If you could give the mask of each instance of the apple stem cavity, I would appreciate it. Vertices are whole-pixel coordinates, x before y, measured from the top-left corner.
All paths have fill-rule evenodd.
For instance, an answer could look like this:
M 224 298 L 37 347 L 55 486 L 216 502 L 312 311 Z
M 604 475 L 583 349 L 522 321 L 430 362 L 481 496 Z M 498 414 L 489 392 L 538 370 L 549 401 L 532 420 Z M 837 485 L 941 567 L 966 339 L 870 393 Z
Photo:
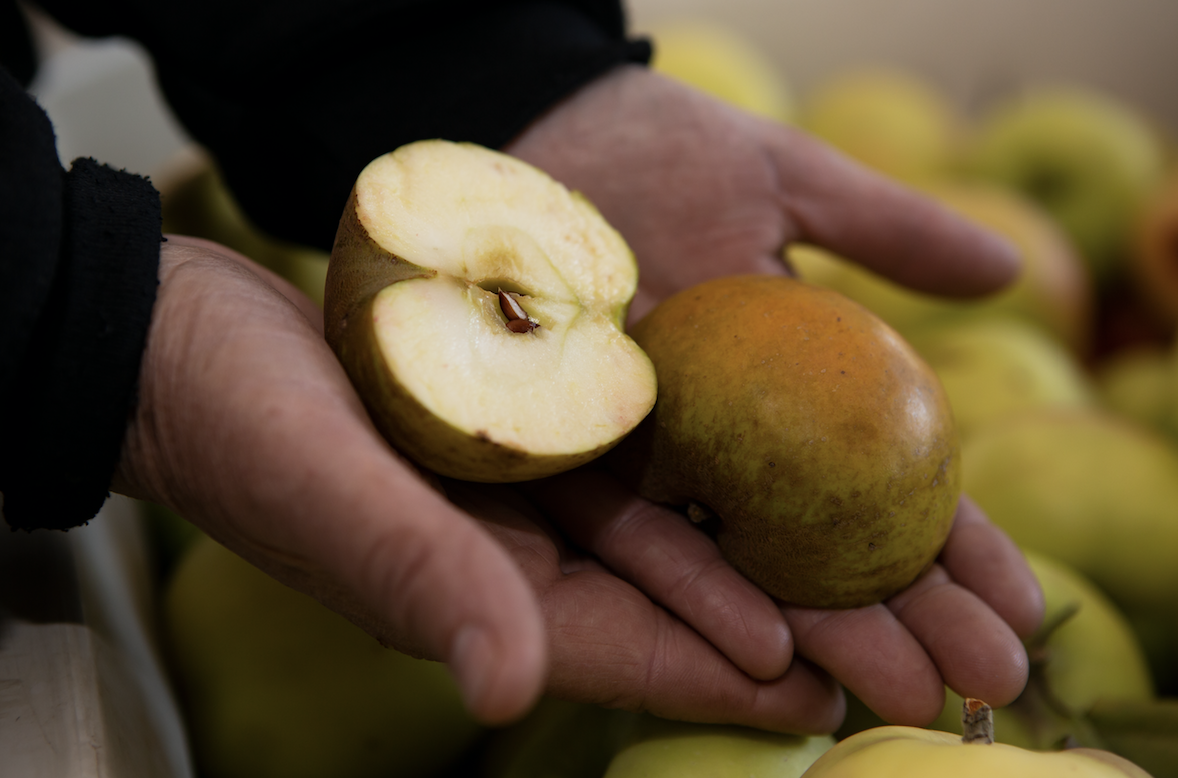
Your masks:
M 527 315 L 517 299 L 510 293 L 501 289 L 497 291 L 501 309 L 507 320 L 507 328 L 515 333 L 523 333 L 532 332 L 540 326 L 536 319 Z
M 963 733 L 962 742 L 968 744 L 994 744 L 994 731 L 993 714 L 991 706 L 981 700 L 974 698 L 966 698 L 963 703 L 962 714 Z

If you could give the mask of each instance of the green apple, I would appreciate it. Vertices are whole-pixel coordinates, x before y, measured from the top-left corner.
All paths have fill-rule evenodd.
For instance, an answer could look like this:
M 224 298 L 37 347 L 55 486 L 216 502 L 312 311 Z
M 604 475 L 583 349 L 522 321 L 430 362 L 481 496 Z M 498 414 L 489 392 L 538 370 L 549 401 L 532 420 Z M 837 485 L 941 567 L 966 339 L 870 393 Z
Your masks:
M 603 778 L 685 778 L 692 776 L 712 778 L 798 778 L 824 753 L 835 744 L 831 736 L 805 736 L 774 733 L 741 727 L 674 722 L 645 717 L 634 740 L 614 757 Z
M 945 540 L 957 505 L 959 448 L 948 401 L 934 373 L 894 331 L 867 310 L 835 292 L 789 278 L 741 275 L 705 282 L 665 300 L 633 328 L 632 335 L 654 361 L 661 389 L 653 412 L 611 457 L 616 472 L 650 500 L 689 507 L 689 515 L 719 517 L 718 545 L 729 562 L 765 591 L 787 602 L 816 607 L 853 607 L 877 602 L 910 584 L 933 562 Z
M 1037 411 L 1012 417 L 979 432 L 963 444 L 963 484 L 966 491 L 1020 546 L 1061 560 L 1089 578 L 1129 612 L 1153 610 L 1173 614 L 1178 603 L 1178 450 L 1167 440 L 1143 428 L 1099 410 Z
M 1145 201 L 1159 184 L 1164 170 L 1164 148 L 1150 125 L 1133 109 L 1106 94 L 1089 88 L 1043 88 L 1026 92 L 998 104 L 980 127 L 971 155 L 970 169 L 982 178 L 1014 188 L 1042 204 L 1074 242 L 1101 284 L 1120 271 L 1120 265 L 1129 248 L 1132 225 Z
M 1024 692 L 1011 705 L 993 711 L 997 741 L 1026 748 L 1051 749 L 1068 740 L 1083 745 L 1103 745 L 1086 716 L 1099 701 L 1150 701 L 1156 695 L 1144 651 L 1127 618 L 1098 588 L 1071 567 L 1039 553 L 1025 552 L 1029 563 L 1043 589 L 1046 607 L 1044 627 L 1026 643 L 1032 669 Z M 961 734 L 961 697 L 947 689 L 945 710 L 931 727 Z
M 655 374 L 649 360 L 624 332 L 625 317 L 637 283 L 637 263 L 624 241 L 588 201 L 521 160 L 471 144 L 422 140 L 371 161 L 358 177 L 340 221 L 327 274 L 325 296 L 325 333 L 379 429 L 400 452 L 431 471 L 456 478 L 489 482 L 520 481 L 553 474 L 592 460 L 616 444 L 648 413 L 655 399 Z
M 959 433 L 964 442 L 977 431 L 1009 415 L 1036 408 L 1082 408 L 1096 406 L 1095 392 L 1086 373 L 1069 351 L 1040 328 L 1015 317 L 996 317 L 962 321 L 926 331 L 910 340 L 937 374 L 949 397 Z
M 854 264 L 809 246 L 792 246 L 787 257 L 803 278 L 838 290 L 872 310 L 909 339 L 923 330 L 939 327 L 946 322 L 1010 314 L 1043 327 L 1080 355 L 1086 351 L 1090 335 L 1094 293 L 1086 267 L 1053 222 L 1037 205 L 1014 193 L 988 185 L 941 183 L 923 187 L 924 192 L 964 217 L 1007 238 L 1018 249 L 1023 269 L 1015 282 L 997 294 L 977 300 L 946 299 L 910 290 Z
M 1178 404 L 1178 363 L 1173 351 L 1156 344 L 1149 344 L 1120 350 L 1101 362 L 1096 369 L 1095 380 L 1100 399 L 1107 408 L 1141 425 L 1153 428 L 1178 440 L 1178 415 L 1172 411 Z
M 1139 293 L 1152 307 L 1155 313 L 1171 325 L 1178 325 L 1178 171 L 1169 177 L 1165 186 L 1159 188 L 1146 204 L 1136 227 L 1136 238 L 1130 258 L 1130 270 Z
M 955 110 L 933 86 L 912 73 L 890 68 L 870 68 L 842 73 L 819 84 L 802 103 L 800 126 L 862 163 L 901 180 L 919 182 L 947 175 L 957 151 L 959 128 Z
M 354 625 L 311 598 L 282 585 L 205 536 L 194 545 L 178 567 L 163 597 L 165 640 L 184 705 L 192 748 L 202 774 L 224 778 L 321 778 L 375 778 L 379 776 L 430 776 L 457 758 L 483 731 L 464 710 L 459 691 L 443 665 L 412 658 L 384 647 Z
M 862 731 L 843 740 L 819 758 L 806 774 L 806 778 L 916 778 L 992 778 L 997 775 L 1011 778 L 1151 778 L 1144 770 L 1115 754 L 1097 749 L 1079 748 L 1055 752 L 1040 752 L 998 742 L 964 742 L 961 736 L 940 731 L 901 726 L 884 726 Z
M 753 41 L 737 31 L 714 22 L 699 20 L 681 20 L 653 28 L 654 54 L 651 64 L 654 70 L 698 89 L 730 104 L 755 114 L 781 122 L 791 122 L 794 114 L 792 93 L 786 80 L 779 70 Z

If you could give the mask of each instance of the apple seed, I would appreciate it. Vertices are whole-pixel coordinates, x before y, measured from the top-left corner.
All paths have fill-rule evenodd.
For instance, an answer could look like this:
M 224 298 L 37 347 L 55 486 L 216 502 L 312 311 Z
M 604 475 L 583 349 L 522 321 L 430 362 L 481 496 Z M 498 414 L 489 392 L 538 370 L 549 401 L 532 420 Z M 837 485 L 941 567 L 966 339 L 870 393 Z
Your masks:
M 518 333 L 531 332 L 540 326 L 537 320 L 527 315 L 517 299 L 512 294 L 499 289 L 498 294 L 501 309 L 507 320 L 507 328 L 513 332 Z

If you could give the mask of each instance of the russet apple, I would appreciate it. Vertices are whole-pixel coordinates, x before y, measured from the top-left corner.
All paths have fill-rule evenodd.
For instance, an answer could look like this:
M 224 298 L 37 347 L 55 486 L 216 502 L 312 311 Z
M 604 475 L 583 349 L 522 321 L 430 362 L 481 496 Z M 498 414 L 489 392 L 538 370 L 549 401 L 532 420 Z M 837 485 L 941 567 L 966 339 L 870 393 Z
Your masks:
M 649 360 L 622 329 L 637 282 L 637 263 L 623 240 L 588 201 L 520 160 L 471 144 L 424 141 L 407 145 L 370 163 L 357 179 L 340 222 L 328 270 L 325 293 L 325 334 L 380 430 L 403 455 L 442 475 L 473 481 L 500 482 L 538 478 L 583 464 L 608 450 L 649 412 L 655 398 L 655 375 Z
M 959 449 L 948 401 L 934 373 L 893 330 L 861 306 L 832 291 L 784 277 L 742 276 L 707 281 L 665 300 L 634 327 L 631 334 L 655 362 L 660 388 L 654 411 L 610 457 L 614 469 L 648 499 L 688 507 L 690 515 L 719 517 L 718 542 L 724 556 L 753 582 L 781 600 L 812 607 L 854 607 L 877 602 L 912 583 L 933 562 L 947 537 L 959 496 Z

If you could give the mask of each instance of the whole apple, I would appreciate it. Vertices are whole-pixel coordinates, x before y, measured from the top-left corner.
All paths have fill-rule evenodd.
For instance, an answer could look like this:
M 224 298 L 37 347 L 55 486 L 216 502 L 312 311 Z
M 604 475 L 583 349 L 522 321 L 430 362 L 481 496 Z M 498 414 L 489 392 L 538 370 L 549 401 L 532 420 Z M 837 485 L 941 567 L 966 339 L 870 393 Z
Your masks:
M 780 600 L 812 607 L 856 607 L 880 601 L 910 584 L 933 563 L 947 536 L 959 497 L 959 448 L 948 400 L 934 373 L 890 327 L 859 305 L 837 293 L 790 278 L 745 275 L 708 281 L 665 300 L 633 328 L 632 335 L 654 362 L 661 390 L 653 412 L 616 451 L 611 463 L 619 474 L 650 500 L 688 507 L 689 515 L 719 517 L 718 542 L 723 555 L 749 579 Z

